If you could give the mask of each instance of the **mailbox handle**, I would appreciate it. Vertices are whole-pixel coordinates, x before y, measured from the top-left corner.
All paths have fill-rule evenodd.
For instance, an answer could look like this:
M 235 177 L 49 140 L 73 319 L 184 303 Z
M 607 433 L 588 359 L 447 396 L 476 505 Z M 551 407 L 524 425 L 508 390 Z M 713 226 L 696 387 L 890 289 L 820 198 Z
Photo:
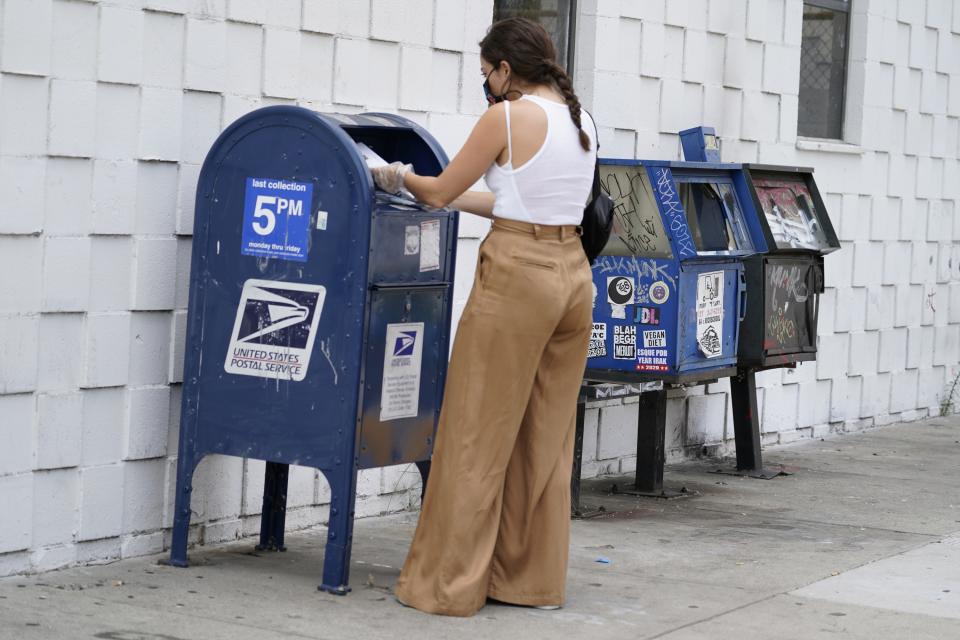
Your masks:
M 739 271 L 738 274 L 740 287 L 740 291 L 738 313 L 738 321 L 741 322 L 744 320 L 746 313 L 747 291 L 745 275 L 743 271 Z

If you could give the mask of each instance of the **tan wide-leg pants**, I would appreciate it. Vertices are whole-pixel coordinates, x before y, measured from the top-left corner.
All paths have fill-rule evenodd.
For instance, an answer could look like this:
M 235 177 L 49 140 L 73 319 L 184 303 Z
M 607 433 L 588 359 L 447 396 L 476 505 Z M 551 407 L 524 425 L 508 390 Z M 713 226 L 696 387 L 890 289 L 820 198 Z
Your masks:
M 521 605 L 560 605 L 564 600 L 569 541 L 570 485 L 577 394 L 584 369 L 592 319 L 591 272 L 575 227 L 538 226 L 498 219 L 482 245 L 473 288 L 459 325 L 452 353 L 427 491 L 417 529 L 395 592 L 405 604 L 433 613 L 468 617 L 479 610 L 488 598 Z

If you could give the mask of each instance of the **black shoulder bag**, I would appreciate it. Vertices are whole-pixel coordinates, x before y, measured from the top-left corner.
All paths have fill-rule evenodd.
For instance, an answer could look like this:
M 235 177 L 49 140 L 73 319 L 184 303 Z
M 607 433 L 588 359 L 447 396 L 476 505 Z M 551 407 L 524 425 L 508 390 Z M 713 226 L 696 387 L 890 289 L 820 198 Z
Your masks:
M 582 230 L 581 240 L 586 255 L 591 266 L 605 246 L 611 234 L 613 223 L 614 202 L 602 189 L 599 177 L 599 155 L 595 167 L 590 200 L 585 207 L 581 224 Z M 595 135 L 597 148 L 599 151 L 599 135 L 595 125 Z

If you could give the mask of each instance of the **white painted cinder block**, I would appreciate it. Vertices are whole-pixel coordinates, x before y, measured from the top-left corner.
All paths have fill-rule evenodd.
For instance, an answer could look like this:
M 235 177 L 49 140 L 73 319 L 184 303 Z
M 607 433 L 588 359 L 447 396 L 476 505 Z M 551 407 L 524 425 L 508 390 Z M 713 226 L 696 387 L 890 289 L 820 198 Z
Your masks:
M 181 15 L 175 15 L 170 13 L 148 12 L 144 15 L 143 31 L 144 38 L 142 85 L 170 88 L 179 88 L 183 86 L 185 18 Z
M 39 315 L 6 315 L 0 314 L 0 394 L 7 394 L 29 392 L 36 390 L 38 378 L 38 361 L 36 348 L 39 330 Z
M 127 398 L 128 408 L 125 432 L 123 460 L 134 460 L 156 458 L 166 455 L 166 449 L 170 410 L 170 390 L 168 386 L 129 389 Z
M 797 427 L 803 427 L 826 424 L 830 421 L 831 380 L 821 380 L 817 381 L 800 383 L 798 393 L 798 410 Z
M 880 353 L 878 363 L 878 371 L 883 372 L 900 371 L 906 367 L 907 357 L 907 329 L 888 329 L 880 332 Z
M 222 100 L 221 95 L 201 92 L 189 91 L 184 94 L 183 109 L 184 120 L 182 130 L 181 159 L 185 162 L 197 164 L 202 164 L 210 148 L 222 129 L 221 124 Z
M 934 328 L 934 347 L 933 364 L 936 366 L 944 365 L 949 366 L 956 365 L 960 356 L 960 327 L 956 326 L 939 326 Z
M 174 306 L 175 309 L 186 309 L 188 304 L 192 243 L 190 238 L 181 237 L 176 240 L 177 245 L 176 272 Z
M 47 238 L 44 243 L 43 280 L 43 290 L 42 309 L 48 312 L 82 311 L 87 308 L 88 298 L 88 282 L 90 271 L 90 256 L 91 242 L 90 238 Z
M 92 202 L 91 196 L 93 163 L 86 159 L 62 158 L 50 158 L 47 163 L 45 175 L 44 220 L 44 232 L 46 236 L 84 236 L 90 231 Z
M 64 79 L 83 80 L 96 80 L 98 33 L 98 8 L 94 3 L 80 2 L 65 2 L 59 1 L 52 4 L 52 27 L 51 76 Z
M 140 162 L 137 166 L 137 194 L 136 215 L 134 229 L 136 234 L 153 235 L 173 235 L 176 224 L 176 204 L 178 176 L 178 164 L 163 162 Z
M 775 141 L 778 134 L 779 128 L 778 114 L 779 110 L 778 96 L 756 91 L 745 91 L 743 99 L 743 119 L 741 127 L 741 136 L 747 140 L 766 141 Z
M 0 415 L 4 418 L 0 428 L 0 432 L 4 445 L 0 450 L 0 476 L 17 474 L 31 471 L 34 467 L 34 438 L 36 414 L 36 395 L 24 393 L 9 395 L 0 395 Z
M 41 155 L 46 151 L 47 135 L 47 118 L 48 82 L 45 78 L 8 74 L 3 74 L 0 80 L 0 113 L 3 119 L 0 123 L 0 132 L 3 142 L 3 154 L 8 155 Z
M 184 88 L 216 92 L 225 90 L 226 41 L 227 26 L 225 22 L 219 21 L 188 18 L 186 22 L 186 43 L 184 69 Z
M 432 97 L 430 93 L 432 85 L 431 74 L 433 63 L 433 56 L 430 48 L 418 46 L 402 46 L 400 53 L 400 76 L 399 107 L 406 109 L 428 109 Z
M 93 207 L 91 229 L 94 234 L 128 234 L 133 232 L 136 207 L 136 193 L 137 163 L 129 161 L 97 160 L 94 164 L 93 181 Z
M 62 392 L 77 389 L 81 381 L 83 362 L 83 350 L 77 346 L 83 344 L 84 319 L 82 314 L 57 313 L 41 315 L 40 322 L 38 352 L 38 377 L 37 390 L 43 392 Z
M 796 428 L 799 386 L 795 384 L 782 385 L 766 388 L 764 392 L 764 402 L 762 410 L 762 431 L 766 433 L 777 432 Z
M 177 263 L 177 240 L 173 238 L 162 238 L 135 238 L 134 243 L 134 262 L 132 308 L 138 310 L 165 310 L 174 308 L 175 278 Z
M 58 80 L 54 79 L 51 83 L 50 93 L 48 150 L 51 155 L 85 157 L 90 157 L 94 155 L 96 125 L 96 104 L 97 88 L 96 83 L 88 81 Z
M 304 33 L 301 35 L 300 50 L 300 64 L 299 93 L 303 99 L 317 101 L 324 105 L 332 102 L 334 45 L 334 38 L 323 35 Z
M 0 313 L 35 313 L 41 309 L 43 243 L 39 237 L 21 236 L 0 237 L 0 274 L 4 274 L 2 284 L 4 293 L 0 298 Z
M 201 165 L 180 163 L 178 172 L 175 233 L 179 235 L 193 235 L 196 192 Z
M 191 508 L 194 513 L 194 522 L 236 517 L 240 513 L 243 476 L 243 460 L 237 457 L 213 455 L 204 458 L 198 466 L 194 474 Z
M 299 86 L 300 74 L 297 65 L 293 63 L 300 60 L 300 32 L 281 29 L 265 28 L 263 91 L 265 95 L 278 97 L 295 98 L 300 95 Z
M 127 349 L 117 349 L 118 344 L 129 344 L 130 334 L 130 313 L 89 313 L 86 318 L 86 338 L 84 348 L 85 358 L 83 387 L 123 386 L 127 381 L 129 357 Z
M 132 84 L 137 84 L 141 81 L 143 68 L 144 24 L 144 13 L 140 10 L 106 5 L 101 7 L 100 14 L 98 70 L 98 76 L 101 81 Z
M 465 38 L 465 19 L 468 0 L 449 0 L 434 5 L 433 38 L 432 44 L 435 48 L 455 51 L 462 49 Z
M 877 371 L 879 352 L 879 332 L 856 332 L 850 334 L 850 359 L 848 370 L 850 375 L 868 375 Z
M 603 460 L 617 457 L 636 450 L 637 434 L 637 404 L 619 405 L 601 408 L 600 413 L 597 458 Z
M 946 400 L 945 393 L 945 385 L 946 381 L 945 374 L 945 370 L 942 366 L 932 368 L 919 370 L 918 395 L 918 399 L 917 403 L 918 407 L 927 409 L 931 415 L 939 415 L 940 409 L 940 403 Z
M 89 311 L 120 311 L 129 309 L 131 282 L 130 266 L 132 258 L 132 241 L 130 237 L 110 236 L 91 238 L 90 280 L 89 285 Z
M 26 549 L 30 548 L 31 542 L 32 522 L 33 474 L 24 474 L 0 477 L 0 504 L 4 505 L 7 512 L 0 521 L 0 554 Z
M 124 488 L 124 468 L 122 464 L 111 465 L 85 468 L 81 470 L 80 527 L 78 537 L 79 541 L 95 540 L 119 535 L 122 531 L 123 498 Z
M 917 370 L 909 370 L 892 374 L 891 381 L 891 394 L 889 410 L 893 413 L 898 413 L 914 409 L 917 405 L 917 398 L 919 374 Z
M 0 193 L 4 194 L 3 206 L 0 210 L 0 233 L 17 234 L 32 234 L 39 233 L 43 226 L 45 167 L 47 160 L 40 158 L 0 157 Z
M 148 460 L 128 461 L 123 464 L 123 491 L 122 532 L 127 533 L 151 531 L 160 528 L 163 513 L 165 459 Z
M 97 157 L 103 159 L 124 160 L 136 156 L 139 134 L 140 88 L 133 86 L 105 83 L 99 83 L 97 87 L 96 106 L 96 137 L 95 152 Z
M 233 94 L 254 95 L 260 95 L 262 77 L 261 68 L 262 63 L 263 29 L 259 26 L 234 23 L 226 24 L 226 50 L 230 54 L 225 57 L 224 67 L 226 91 Z
M 725 438 L 725 427 L 727 400 L 727 394 L 712 394 L 708 395 L 692 397 L 687 400 L 688 408 L 685 445 L 699 445 L 723 442 Z M 630 453 L 629 449 L 621 450 L 621 456 Z
M 0 67 L 3 71 L 34 75 L 45 75 L 49 73 L 51 58 L 52 16 L 52 0 L 8 0 L 3 7 L 0 36 Z
M 123 446 L 123 431 L 126 415 L 126 392 L 125 388 L 89 389 L 84 391 L 83 398 L 81 449 L 81 464 L 85 467 L 108 464 L 121 458 Z
M 32 504 L 33 509 L 32 522 L 32 547 L 39 547 L 73 542 L 78 531 L 79 525 L 80 490 L 80 472 L 76 469 L 65 469 L 34 473 Z
M 170 312 L 139 312 L 131 314 L 131 330 L 129 384 L 133 386 L 156 385 L 167 384 L 168 380 L 170 354 L 171 316 Z
M 138 155 L 140 159 L 151 160 L 164 160 L 175 161 L 180 159 L 183 94 L 180 90 L 144 87 L 141 92 L 140 117 L 140 131 L 138 146 Z
M 863 383 L 861 401 L 860 417 L 867 418 L 881 416 L 889 413 L 891 376 L 887 373 L 873 375 L 867 375 L 862 378 Z
M 38 415 L 35 435 L 36 469 L 54 469 L 78 466 L 80 462 L 81 426 L 83 397 L 82 393 L 67 393 L 63 394 L 43 394 L 38 396 L 37 411 Z

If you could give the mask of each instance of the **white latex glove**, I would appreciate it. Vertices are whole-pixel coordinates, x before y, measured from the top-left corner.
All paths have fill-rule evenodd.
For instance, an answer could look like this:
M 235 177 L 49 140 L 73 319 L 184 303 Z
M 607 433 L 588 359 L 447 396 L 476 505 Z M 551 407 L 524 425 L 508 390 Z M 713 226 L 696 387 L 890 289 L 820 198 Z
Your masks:
M 407 172 L 412 170 L 412 164 L 403 164 L 397 161 L 384 166 L 371 169 L 374 180 L 377 186 L 384 191 L 391 194 L 398 193 L 404 186 L 403 180 L 404 176 Z

